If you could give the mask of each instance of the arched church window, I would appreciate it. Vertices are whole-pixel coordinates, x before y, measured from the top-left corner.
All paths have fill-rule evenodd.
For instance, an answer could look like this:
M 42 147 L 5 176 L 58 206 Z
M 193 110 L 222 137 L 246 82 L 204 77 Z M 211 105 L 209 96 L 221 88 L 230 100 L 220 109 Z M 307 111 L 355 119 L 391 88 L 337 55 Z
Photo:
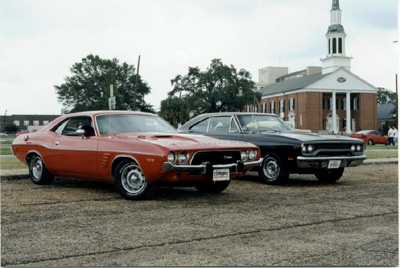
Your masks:
M 333 38 L 333 45 L 332 43 L 333 47 L 333 53 L 336 53 L 337 49 L 336 38 Z
M 331 39 L 328 39 L 328 54 L 331 54 Z
M 339 52 L 340 53 L 342 53 L 342 38 L 338 38 Z

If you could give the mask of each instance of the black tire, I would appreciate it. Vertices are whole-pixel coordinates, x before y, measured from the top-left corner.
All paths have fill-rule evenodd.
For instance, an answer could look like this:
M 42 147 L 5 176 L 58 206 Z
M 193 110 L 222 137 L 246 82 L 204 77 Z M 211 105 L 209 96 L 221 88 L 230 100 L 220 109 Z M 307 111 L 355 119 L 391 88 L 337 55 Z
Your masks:
M 230 180 L 228 181 L 222 181 L 216 182 L 202 183 L 195 186 L 198 191 L 205 193 L 219 193 L 226 189 L 229 185 L 230 184 Z
M 368 145 L 373 145 L 373 143 L 372 139 L 369 139 L 368 141 Z
M 42 185 L 51 184 L 54 179 L 54 176 L 49 172 L 40 156 L 36 154 L 36 155 L 32 156 L 29 162 L 29 172 L 30 178 L 34 184 Z
M 342 177 L 344 170 L 344 168 L 341 168 L 337 169 L 329 169 L 325 170 L 315 173 L 315 175 L 319 181 L 326 183 L 333 183 L 340 179 Z
M 150 183 L 147 180 L 140 168 L 138 164 L 132 160 L 128 159 L 122 161 L 118 165 L 115 172 L 115 186 L 119 193 L 126 199 L 131 200 L 135 200 L 144 199 L 147 195 L 151 187 Z
M 270 184 L 272 185 L 281 184 L 287 181 L 289 177 L 290 174 L 284 168 L 283 162 L 282 161 L 279 155 L 275 153 L 269 153 L 264 156 L 264 159 L 261 165 L 258 169 L 259 176 L 260 176 L 265 184 Z

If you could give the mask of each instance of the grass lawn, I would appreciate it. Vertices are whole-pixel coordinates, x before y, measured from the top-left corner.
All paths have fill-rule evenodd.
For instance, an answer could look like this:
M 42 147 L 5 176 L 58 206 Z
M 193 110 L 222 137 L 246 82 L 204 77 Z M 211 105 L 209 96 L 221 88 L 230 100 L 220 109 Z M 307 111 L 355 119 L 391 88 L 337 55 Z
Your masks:
M 18 159 L 14 158 L 0 158 L 0 165 L 1 169 L 21 169 L 25 168 L 28 169 L 28 168 L 25 164 L 21 163 Z
M 0 155 L 12 155 L 11 149 L 9 148 L 0 148 Z
M 396 150 L 387 150 L 385 151 L 366 151 L 365 154 L 366 155 L 368 159 L 386 158 L 398 158 L 398 151 Z

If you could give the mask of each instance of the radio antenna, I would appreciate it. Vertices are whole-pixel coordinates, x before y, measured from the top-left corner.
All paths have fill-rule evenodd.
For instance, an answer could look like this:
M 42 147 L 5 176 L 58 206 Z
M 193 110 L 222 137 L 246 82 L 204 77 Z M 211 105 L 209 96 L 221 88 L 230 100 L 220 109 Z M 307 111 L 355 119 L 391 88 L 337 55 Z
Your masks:
M 134 103 L 133 107 L 133 111 L 136 111 L 136 102 L 137 96 L 138 80 L 139 73 L 140 61 L 140 54 L 138 57 L 137 72 L 136 76 L 135 89 Z

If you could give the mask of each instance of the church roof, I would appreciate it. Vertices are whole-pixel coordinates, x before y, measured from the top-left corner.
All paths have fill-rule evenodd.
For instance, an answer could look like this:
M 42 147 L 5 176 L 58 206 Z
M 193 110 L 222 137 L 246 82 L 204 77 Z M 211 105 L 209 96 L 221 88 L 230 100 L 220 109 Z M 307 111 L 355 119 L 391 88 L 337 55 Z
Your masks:
M 344 27 L 340 24 L 332 24 L 334 25 L 330 25 L 328 28 L 328 30 L 327 34 L 334 33 L 344 33 Z
M 387 103 L 385 104 L 379 104 L 377 107 L 377 118 L 378 120 L 393 119 L 393 114 L 392 112 L 395 108 L 395 104 L 391 103 Z
M 310 75 L 291 79 L 276 83 L 268 85 L 260 90 L 260 92 L 262 96 L 280 93 L 300 89 L 302 89 L 326 76 L 327 74 L 322 75 L 322 73 L 318 73 Z

